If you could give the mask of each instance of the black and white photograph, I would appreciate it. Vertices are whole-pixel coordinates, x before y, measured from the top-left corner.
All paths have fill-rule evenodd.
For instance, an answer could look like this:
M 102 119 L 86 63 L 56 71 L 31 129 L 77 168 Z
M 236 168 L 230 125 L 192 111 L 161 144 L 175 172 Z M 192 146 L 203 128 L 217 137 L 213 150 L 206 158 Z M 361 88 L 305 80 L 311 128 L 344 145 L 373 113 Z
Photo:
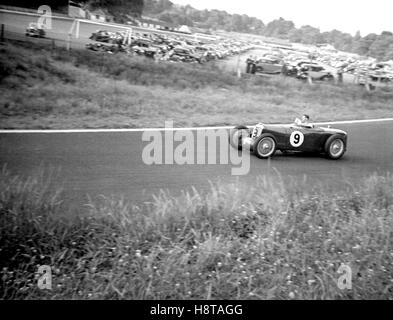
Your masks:
M 0 300 L 111 300 L 148 301 L 142 318 L 154 319 L 217 316 L 247 319 L 247 302 L 274 300 L 393 300 L 393 4 L 392 0 L 268 1 L 246 0 L 0 0 Z

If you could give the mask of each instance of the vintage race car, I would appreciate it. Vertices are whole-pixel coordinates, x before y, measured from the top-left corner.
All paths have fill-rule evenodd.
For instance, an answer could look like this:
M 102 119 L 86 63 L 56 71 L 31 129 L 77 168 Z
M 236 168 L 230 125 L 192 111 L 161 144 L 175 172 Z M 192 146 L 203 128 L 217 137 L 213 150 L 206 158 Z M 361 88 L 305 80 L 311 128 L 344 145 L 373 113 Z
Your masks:
M 277 150 L 279 150 L 284 153 L 291 152 L 300 152 L 324 154 L 331 159 L 340 159 L 346 151 L 347 145 L 347 133 L 341 130 L 328 127 L 322 127 L 311 125 L 306 126 L 297 124 L 277 125 L 271 125 L 259 123 L 251 128 L 244 126 L 238 126 L 231 130 L 229 138 L 229 142 L 235 148 L 240 149 L 247 149 L 251 151 L 258 157 L 262 159 L 272 157 Z

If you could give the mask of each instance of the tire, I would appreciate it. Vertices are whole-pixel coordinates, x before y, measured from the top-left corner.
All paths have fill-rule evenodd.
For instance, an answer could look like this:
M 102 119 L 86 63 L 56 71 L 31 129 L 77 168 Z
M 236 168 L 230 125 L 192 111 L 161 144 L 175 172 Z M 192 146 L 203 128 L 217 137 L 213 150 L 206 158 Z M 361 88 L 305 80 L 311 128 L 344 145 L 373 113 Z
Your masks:
M 277 146 L 276 140 L 275 139 L 273 135 L 269 134 L 263 134 L 254 142 L 253 147 L 253 152 L 257 157 L 262 159 L 266 159 L 273 156 L 276 150 Z
M 250 132 L 248 127 L 241 125 L 239 125 L 230 131 L 229 137 L 229 141 L 230 145 L 236 149 L 241 150 L 242 150 L 242 142 L 241 140 L 244 135 L 244 134 L 239 135 L 240 131 L 241 132 L 247 131 L 247 136 L 248 136 Z
M 256 72 L 256 68 L 255 64 L 252 64 L 251 70 L 251 74 L 255 74 Z
M 324 81 L 333 81 L 334 79 L 335 78 L 331 75 L 326 75 L 322 77 L 321 80 Z
M 344 139 L 339 135 L 335 134 L 328 138 L 325 144 L 325 151 L 328 158 L 335 160 L 340 159 L 344 154 L 346 150 L 346 145 Z

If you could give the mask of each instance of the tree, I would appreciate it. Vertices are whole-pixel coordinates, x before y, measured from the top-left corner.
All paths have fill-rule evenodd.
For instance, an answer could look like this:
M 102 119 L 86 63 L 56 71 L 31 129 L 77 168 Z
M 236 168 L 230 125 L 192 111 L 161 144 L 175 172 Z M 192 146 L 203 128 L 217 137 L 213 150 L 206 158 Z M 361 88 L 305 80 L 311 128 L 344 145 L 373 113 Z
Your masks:
M 377 36 L 376 34 L 372 33 L 359 40 L 355 47 L 354 49 L 353 47 L 354 52 L 355 52 L 361 55 L 367 55 L 369 51 L 369 49 L 373 42 L 376 40 Z
M 318 43 L 320 32 L 320 30 L 311 26 L 307 25 L 306 26 L 302 26 L 299 31 L 302 36 L 301 41 L 306 44 L 313 44 Z
M 272 21 L 267 24 L 264 30 L 264 35 L 268 36 L 281 38 L 288 39 L 289 32 L 295 28 L 295 24 L 291 21 L 287 21 L 281 17 L 280 18 Z
M 107 8 L 108 12 L 114 15 L 116 21 L 121 22 L 128 20 L 127 15 L 130 15 L 136 17 L 140 16 L 142 13 L 144 4 L 144 0 L 90 0 L 86 1 L 89 6 L 97 8 Z
M 390 32 L 384 31 L 378 36 L 376 38 L 372 43 L 369 48 L 368 54 L 381 60 L 384 59 L 387 52 L 387 50 L 393 42 L 393 34 Z
M 5 5 L 9 5 L 13 6 L 29 8 L 38 9 L 39 6 L 43 5 L 47 5 L 51 7 L 53 11 L 54 10 L 64 7 L 68 7 L 68 0 L 48 0 L 44 1 L 40 0 L 2 0 L 1 3 Z
M 358 30 L 355 35 L 353 40 L 355 41 L 359 41 L 361 39 L 361 35 L 359 30 Z
M 393 60 L 393 44 L 390 44 L 389 47 L 388 46 L 385 52 L 385 55 L 383 59 L 385 61 Z
M 300 29 L 295 29 L 297 28 L 293 29 L 288 33 L 288 38 L 291 42 L 300 43 L 302 42 L 303 38 L 303 31 Z

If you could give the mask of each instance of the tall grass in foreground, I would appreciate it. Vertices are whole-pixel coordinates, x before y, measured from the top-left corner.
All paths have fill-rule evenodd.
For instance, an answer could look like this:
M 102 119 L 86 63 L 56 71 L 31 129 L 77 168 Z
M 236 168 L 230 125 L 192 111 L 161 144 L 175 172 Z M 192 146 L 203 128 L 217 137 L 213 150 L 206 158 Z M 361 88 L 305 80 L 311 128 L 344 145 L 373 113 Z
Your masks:
M 210 194 L 202 195 L 196 191 L 175 198 L 165 193 L 158 194 L 150 204 L 135 206 L 123 199 L 105 198 L 88 205 L 86 216 L 66 220 L 59 215 L 66 209 L 61 202 L 62 195 L 45 187 L 49 182 L 39 178 L 24 178 L 13 176 L 3 169 L 0 179 L 0 299 L 41 298 L 64 299 L 254 299 L 393 299 L 393 177 L 372 175 L 355 186 L 347 185 L 339 192 L 320 188 L 310 192 L 284 187 L 284 183 L 261 177 L 250 187 L 237 183 L 225 185 L 212 185 Z M 37 286 L 37 268 L 43 264 L 52 266 L 53 290 L 40 290 Z M 352 268 L 352 290 L 340 290 L 337 285 L 339 267 L 343 262 Z

